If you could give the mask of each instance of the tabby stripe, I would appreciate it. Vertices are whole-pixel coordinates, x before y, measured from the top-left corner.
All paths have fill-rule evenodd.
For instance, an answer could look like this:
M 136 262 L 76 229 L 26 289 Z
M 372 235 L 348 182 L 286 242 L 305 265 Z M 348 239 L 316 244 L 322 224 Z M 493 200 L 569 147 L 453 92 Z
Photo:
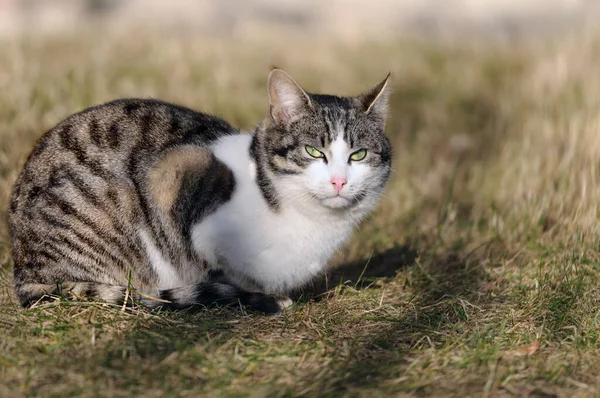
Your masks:
M 261 154 L 261 150 L 258 136 L 259 132 L 257 130 L 254 134 L 250 147 L 250 154 L 256 165 L 256 182 L 260 190 L 263 197 L 272 211 L 279 211 L 279 205 L 275 190 L 272 183 L 270 181 L 267 176 L 262 163 Z
M 161 253 L 165 254 L 168 259 L 173 259 L 175 256 L 174 249 L 171 244 L 171 241 L 168 237 L 161 223 L 155 218 L 151 218 L 149 223 L 150 229 L 153 235 L 154 242 L 158 247 Z M 143 203 L 146 201 L 142 199 Z
M 42 217 L 44 221 L 56 228 L 69 232 L 76 236 L 80 241 L 86 244 L 90 251 L 92 251 L 100 257 L 108 256 L 110 258 L 124 269 L 127 268 L 122 259 L 113 254 L 107 247 L 110 247 L 106 241 L 95 241 L 80 232 L 76 229 L 72 229 L 69 224 L 46 213 L 41 213 Z M 129 264 L 133 264 L 129 258 Z
M 140 137 L 143 143 L 144 138 L 148 136 L 148 135 L 151 130 L 151 126 L 153 118 L 153 116 L 150 112 L 146 112 L 141 118 L 140 129 Z
M 283 147 L 277 148 L 271 151 L 272 156 L 273 154 L 281 157 L 286 158 L 289 152 L 296 148 L 298 145 L 297 141 L 292 144 L 290 144 Z
M 172 108 L 167 108 L 169 116 L 169 129 L 166 135 L 168 139 L 160 149 L 160 152 L 163 153 L 172 148 L 188 144 L 196 145 L 200 144 L 205 145 L 206 143 L 198 140 L 198 135 L 197 131 L 190 131 L 182 132 L 182 127 L 179 119 Z
M 273 184 L 269 180 L 263 167 L 257 163 L 257 170 L 256 181 L 266 202 L 272 210 L 277 211 L 279 210 L 279 204 Z
M 87 158 L 85 162 L 81 164 L 86 167 L 90 172 L 92 174 L 102 179 L 107 180 L 111 180 L 112 176 L 111 172 L 103 167 L 101 162 L 97 159 L 93 159 Z
M 113 207 L 117 207 L 119 203 L 119 194 L 116 189 L 112 187 L 108 187 L 105 193 L 106 196 L 109 200 L 112 203 Z
M 327 143 L 332 141 L 331 135 L 332 137 L 331 127 L 329 123 L 328 118 L 326 115 L 324 119 L 325 121 L 325 130 L 326 130 L 324 135 L 322 135 L 323 142 L 323 147 L 324 149 Z M 327 140 L 325 139 L 326 137 L 327 139 Z
M 64 233 L 59 233 L 46 237 L 47 241 L 55 244 L 58 246 L 46 245 L 45 246 L 46 249 L 53 249 L 69 260 L 72 256 L 67 252 L 63 251 L 67 249 L 76 253 L 82 256 L 87 257 L 93 261 L 98 261 L 98 253 L 87 247 L 82 244 Z
M 123 110 L 127 116 L 130 116 L 141 107 L 139 103 L 131 102 L 127 102 L 126 105 L 123 106 Z
M 100 133 L 98 123 L 96 119 L 92 119 L 89 124 L 88 130 L 88 134 L 93 143 L 98 147 L 102 147 L 104 146 L 102 138 L 102 136 Z
M 43 189 L 41 186 L 37 185 L 34 186 L 29 189 L 29 192 L 27 192 L 27 198 L 29 201 L 33 201 L 34 200 L 43 193 Z
M 58 257 L 50 253 L 50 252 L 46 250 L 36 251 L 36 257 L 41 257 L 46 259 L 50 261 L 50 262 L 59 263 L 60 261 Z
M 106 138 L 109 145 L 112 149 L 115 149 L 119 147 L 121 135 L 121 131 L 119 125 L 122 121 L 120 120 L 116 120 L 118 121 L 113 121 L 110 125 L 108 130 L 106 133 Z
M 128 263 L 126 265 L 122 258 L 118 257 L 113 253 L 107 247 L 99 245 L 99 244 L 80 232 L 75 230 L 71 231 L 80 241 L 84 243 L 92 250 L 96 252 L 101 256 L 107 256 L 111 258 L 111 260 L 123 269 L 126 269 L 134 264 L 131 260 L 131 258 L 127 259 Z
M 118 248 L 122 256 L 127 258 L 132 263 L 134 263 L 133 258 L 130 257 L 127 249 L 119 240 L 114 237 L 109 235 L 89 217 L 81 213 L 72 205 L 53 193 L 48 193 L 49 196 L 64 214 L 73 216 L 75 218 L 80 222 L 88 227 L 99 238 L 109 243 L 108 247 L 114 247 Z
M 40 212 L 41 215 L 44 221 L 53 227 L 58 228 L 69 230 L 70 230 L 70 225 L 62 220 L 63 219 L 56 218 L 49 214 L 45 212 Z
M 87 247 L 80 242 L 66 235 L 60 235 L 58 240 L 54 239 L 54 243 L 60 246 L 56 248 L 62 252 L 66 249 L 71 251 L 62 254 L 73 263 L 73 252 L 84 258 L 82 263 L 86 266 L 82 268 L 74 268 L 72 272 L 77 271 L 80 275 L 74 274 L 69 277 L 69 281 L 72 282 L 84 280 L 91 277 L 95 279 L 107 275 L 107 271 L 111 264 L 107 263 L 104 257 L 99 256 L 95 251 Z M 68 244 L 68 248 L 64 246 Z
M 49 241 L 55 244 L 54 246 L 46 245 L 45 249 L 52 248 L 67 260 L 72 261 L 72 252 L 76 253 L 80 256 L 86 258 L 85 268 L 77 269 L 78 272 L 91 271 L 95 271 L 96 275 L 101 275 L 106 272 L 106 267 L 102 267 L 102 265 L 99 261 L 99 259 L 92 255 L 92 253 L 79 243 L 63 235 L 59 235 L 55 236 L 47 236 Z
M 119 233 L 121 239 L 127 239 L 128 237 L 124 230 L 124 224 L 121 222 L 119 217 L 113 217 L 110 213 L 110 211 L 105 201 L 101 200 L 93 191 L 89 186 L 89 184 L 73 171 L 69 169 L 65 168 L 66 177 L 71 180 L 73 184 L 82 195 L 87 200 L 107 214 L 107 220 L 109 220 L 113 229 Z M 144 256 L 139 250 L 135 250 L 137 255 Z M 136 245 L 130 245 L 127 247 L 139 249 Z
M 173 293 L 173 290 L 169 289 L 164 289 L 159 291 L 159 298 L 162 300 L 168 301 L 170 303 L 165 303 L 162 305 L 167 305 L 167 307 L 170 307 L 175 305 L 175 297 Z
M 74 186 L 84 199 L 91 203 L 97 207 L 103 207 L 103 202 L 93 191 L 89 185 L 89 183 L 82 179 L 77 173 L 66 166 L 63 166 L 59 169 L 64 172 L 67 180 L 71 181 L 73 186 Z
M 345 114 L 344 117 L 342 119 L 344 123 L 343 127 L 342 125 L 343 137 L 344 141 L 349 142 L 350 142 L 349 132 L 348 129 L 349 123 L 349 119 Z
M 169 107 L 168 109 L 170 121 L 169 119 L 169 125 L 170 125 L 168 133 L 168 137 L 172 138 L 178 135 L 177 133 L 180 131 L 181 127 L 181 122 L 180 124 L 179 119 L 175 114 L 175 112 L 173 108 Z
M 79 163 L 85 163 L 86 159 L 85 150 L 79 143 L 74 133 L 75 131 L 72 126 L 67 124 L 59 132 L 60 142 L 63 147 L 67 150 L 73 153 L 77 159 Z
M 109 249 L 113 246 L 108 245 L 105 241 L 101 243 L 94 240 L 78 231 L 74 230 L 70 232 L 74 235 L 81 241 L 87 245 L 92 250 L 98 253 L 98 255 L 104 257 L 108 256 L 114 263 L 123 269 L 127 269 L 136 263 L 135 258 L 136 256 L 131 255 L 130 251 L 124 251 L 120 249 L 120 257 L 112 252 L 113 251 Z M 128 247 L 137 252 L 137 245 L 132 244 Z M 138 251 L 137 256 L 143 257 Z
M 81 291 L 81 296 L 83 297 L 96 298 L 102 299 L 102 297 L 100 297 L 100 293 L 98 287 L 98 285 L 91 283 L 90 283 L 82 290 Z
M 106 180 L 110 178 L 110 173 L 102 167 L 101 163 L 96 159 L 90 159 L 87 154 L 85 148 L 81 146 L 75 135 L 72 126 L 66 125 L 59 131 L 60 141 L 63 147 L 74 154 L 79 164 L 87 168 L 93 174 L 98 177 Z
M 329 130 L 330 139 L 330 143 L 334 141 L 337 137 L 336 138 L 336 133 L 338 133 L 338 132 L 335 127 L 336 127 L 333 123 L 333 122 L 329 117 L 326 121 L 326 125 L 327 123 L 329 125 L 328 132 Z
M 349 127 L 350 122 L 349 118 L 344 119 L 345 123 L 343 129 L 344 133 L 345 141 L 349 143 L 350 147 L 350 148 L 354 148 L 355 140 L 354 142 L 355 136 L 353 129 L 352 132 Z

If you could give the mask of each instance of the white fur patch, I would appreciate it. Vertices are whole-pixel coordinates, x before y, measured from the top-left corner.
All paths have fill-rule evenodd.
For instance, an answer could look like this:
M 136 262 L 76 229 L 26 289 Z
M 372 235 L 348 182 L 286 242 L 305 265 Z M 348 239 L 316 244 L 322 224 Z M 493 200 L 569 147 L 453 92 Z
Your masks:
M 164 258 L 156 246 L 155 246 L 146 230 L 141 230 L 139 233 L 140 238 L 144 244 L 148 258 L 154 270 L 158 277 L 158 289 L 168 289 L 182 286 L 183 284 L 176 270 L 171 263 Z

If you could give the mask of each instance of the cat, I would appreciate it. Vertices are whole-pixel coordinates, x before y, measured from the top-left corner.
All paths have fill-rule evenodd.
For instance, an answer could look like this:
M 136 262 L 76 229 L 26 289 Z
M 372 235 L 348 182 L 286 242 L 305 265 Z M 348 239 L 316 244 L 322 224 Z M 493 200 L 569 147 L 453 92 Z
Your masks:
M 84 110 L 63 120 L 39 139 L 15 184 L 9 208 L 9 226 L 14 262 L 14 285 L 21 304 L 26 307 L 51 296 L 66 296 L 76 299 L 98 299 L 124 305 L 132 301 L 150 308 L 182 309 L 198 305 L 240 305 L 265 314 L 276 314 L 292 303 L 286 296 L 323 273 L 330 258 L 351 235 L 354 227 L 377 205 L 391 170 L 391 146 L 384 133 L 389 93 L 389 75 L 381 82 L 357 97 L 309 94 L 281 69 L 272 69 L 268 79 L 269 112 L 252 134 L 241 133 L 219 118 L 155 99 L 121 99 Z

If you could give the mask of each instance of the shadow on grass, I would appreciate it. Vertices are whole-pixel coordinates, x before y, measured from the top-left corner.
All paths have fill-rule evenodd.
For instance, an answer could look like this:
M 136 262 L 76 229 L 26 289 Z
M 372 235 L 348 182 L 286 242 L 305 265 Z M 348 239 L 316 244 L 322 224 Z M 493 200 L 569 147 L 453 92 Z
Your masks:
M 327 275 L 319 279 L 303 289 L 297 292 L 292 296 L 295 301 L 305 302 L 310 300 L 315 301 L 320 301 L 326 297 L 337 286 L 345 285 L 351 286 L 356 289 L 363 289 L 369 287 L 376 287 L 372 282 L 392 279 L 396 276 L 398 272 L 404 268 L 413 264 L 418 254 L 416 250 L 408 246 L 396 246 L 396 247 L 360 260 L 346 263 L 339 266 L 330 271 Z
M 485 282 L 489 278 L 480 265 L 481 256 L 463 255 L 450 251 L 428 259 L 421 256 L 417 259 L 415 250 L 399 247 L 371 257 L 374 267 L 370 275 L 388 276 L 389 272 L 403 269 L 407 275 L 407 289 L 413 294 L 407 305 L 398 305 L 393 312 L 380 313 L 376 311 L 362 316 L 361 322 L 372 323 L 377 327 L 363 329 L 352 338 L 350 354 L 331 362 L 329 377 L 321 381 L 323 390 L 339 393 L 373 389 L 379 391 L 384 383 L 401 383 L 403 372 L 409 365 L 409 360 L 417 351 L 442 348 L 449 334 L 462 334 L 461 324 L 468 327 L 469 312 L 473 310 L 471 303 L 481 304 L 486 301 Z M 408 391 L 427 394 L 429 387 L 424 384 L 402 385 Z M 344 267 L 343 270 L 365 263 L 361 261 Z M 436 386 L 437 393 L 444 389 Z

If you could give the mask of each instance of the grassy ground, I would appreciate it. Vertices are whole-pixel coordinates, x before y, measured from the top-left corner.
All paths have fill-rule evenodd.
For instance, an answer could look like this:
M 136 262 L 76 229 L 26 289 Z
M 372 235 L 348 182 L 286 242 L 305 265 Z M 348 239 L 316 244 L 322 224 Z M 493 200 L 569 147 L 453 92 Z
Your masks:
M 165 396 L 233 395 L 412 396 L 586 396 L 600 394 L 599 240 L 597 214 L 600 201 L 600 72 L 600 41 L 587 33 L 545 43 L 458 44 L 435 45 L 410 41 L 335 45 L 301 39 L 238 42 L 216 39 L 155 37 L 138 33 L 126 37 L 30 39 L 0 43 L 0 361 L 0 396 Z M 90 303 L 57 302 L 24 311 L 17 307 L 10 285 L 11 264 L 5 213 L 12 184 L 39 134 L 76 110 L 118 97 L 154 96 L 219 115 L 241 128 L 251 128 L 267 110 L 265 79 L 272 64 L 286 69 L 309 90 L 352 95 L 376 83 L 391 69 L 394 89 L 389 129 L 394 148 L 394 174 L 383 203 L 335 260 L 336 267 L 327 280 L 305 291 L 293 308 L 278 318 L 265 318 L 233 310 L 212 310 L 200 314 L 143 312 Z

